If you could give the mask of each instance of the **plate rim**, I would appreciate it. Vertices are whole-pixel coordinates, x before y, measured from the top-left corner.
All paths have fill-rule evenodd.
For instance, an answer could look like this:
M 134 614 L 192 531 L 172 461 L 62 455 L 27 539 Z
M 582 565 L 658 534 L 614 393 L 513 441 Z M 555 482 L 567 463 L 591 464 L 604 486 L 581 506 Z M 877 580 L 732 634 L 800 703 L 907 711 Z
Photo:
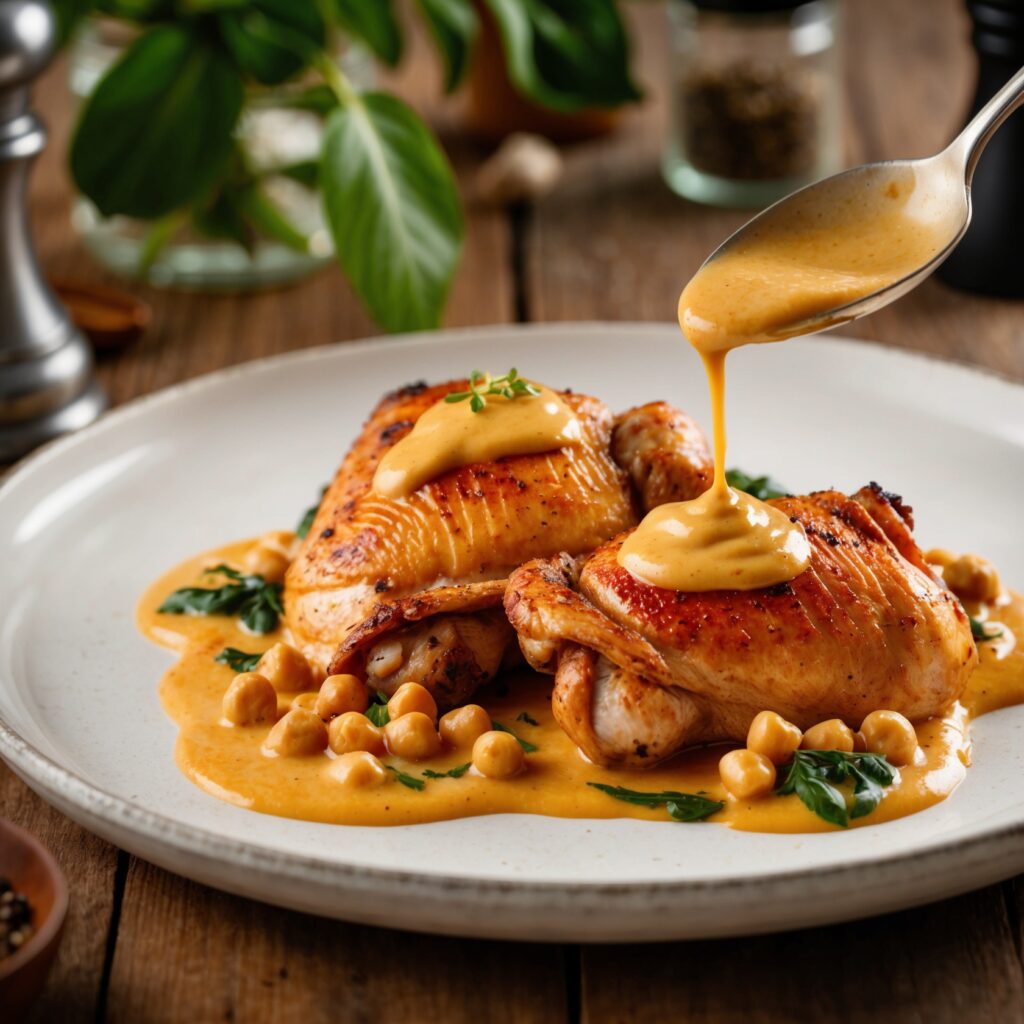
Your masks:
M 638 897 L 722 894 L 800 885 L 810 874 L 823 883 L 858 875 L 869 877 L 881 868 L 898 868 L 913 860 L 919 879 L 938 874 L 944 858 L 990 848 L 992 862 L 1013 854 L 1024 869 L 1024 820 L 986 827 L 968 838 L 937 837 L 912 850 L 763 875 L 702 880 L 686 879 L 616 882 L 500 878 L 340 863 L 317 855 L 278 850 L 257 841 L 230 838 L 206 828 L 187 824 L 110 792 L 64 766 L 27 741 L 0 714 L 0 755 L 20 778 L 68 816 L 61 806 L 65 801 L 88 817 L 92 831 L 98 823 L 162 845 L 170 850 L 220 863 L 241 861 L 254 869 L 299 880 L 320 876 L 366 891 L 383 883 L 410 891 L 515 898 L 517 902 L 549 900 L 554 892 L 572 900 L 589 897 L 610 910 L 609 899 L 620 905 Z M 479 325 L 391 337 L 372 337 L 333 343 L 258 358 L 178 382 L 123 404 L 76 433 L 54 440 L 15 465 L 0 483 L 0 501 L 26 477 L 70 449 L 76 448 L 153 408 L 175 401 L 179 396 L 213 387 L 218 383 L 285 363 L 317 362 L 341 351 L 435 345 L 464 335 L 519 335 L 531 333 L 584 334 L 592 331 L 658 334 L 673 326 L 670 322 L 569 321 L 548 323 Z M 947 365 L 1024 394 L 1024 385 L 998 372 L 930 354 L 887 345 L 870 339 L 831 336 L 818 341 L 846 350 L 866 345 L 901 360 Z

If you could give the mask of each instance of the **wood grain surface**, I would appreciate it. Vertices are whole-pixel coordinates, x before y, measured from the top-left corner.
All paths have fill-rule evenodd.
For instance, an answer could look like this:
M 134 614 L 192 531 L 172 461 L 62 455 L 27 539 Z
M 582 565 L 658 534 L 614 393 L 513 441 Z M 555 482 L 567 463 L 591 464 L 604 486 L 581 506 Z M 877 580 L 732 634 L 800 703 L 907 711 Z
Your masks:
M 854 924 L 754 939 L 623 947 L 564 947 L 431 938 L 316 919 L 213 892 L 119 852 L 52 811 L 0 764 L 0 813 L 31 829 L 54 851 L 71 880 L 72 902 L 64 945 L 45 995 L 33 1012 L 35 1021 L 173 1021 L 574 1022 L 656 1022 L 907 1021 L 931 1024 L 1024 1020 L 1020 880 L 931 906 Z M 743 220 L 744 214 L 698 207 L 671 196 L 658 175 L 659 144 L 665 119 L 666 42 L 660 6 L 647 3 L 630 8 L 648 100 L 613 138 L 570 147 L 566 179 L 553 196 L 530 209 L 491 209 L 468 200 L 468 243 L 446 318 L 449 325 L 555 319 L 670 320 L 679 289 L 708 251 Z M 849 0 L 845 35 L 847 160 L 923 155 L 943 145 L 962 120 L 973 73 L 965 18 L 957 0 Z M 377 333 L 338 273 L 329 269 L 297 287 L 247 296 L 170 293 L 137 288 L 154 307 L 154 326 L 137 348 L 101 362 L 100 375 L 114 404 L 222 366 L 279 352 Z M 963 295 L 931 281 L 909 297 L 856 327 L 859 336 L 980 365 L 1024 380 L 1024 306 Z M 81 282 L 110 280 L 86 256 L 70 227 L 71 195 L 63 160 L 73 110 L 65 87 L 66 67 L 59 63 L 38 89 L 37 103 L 51 126 L 51 143 L 33 178 L 32 211 L 37 243 L 48 274 Z M 440 126 L 468 197 L 482 152 L 457 136 L 458 105 L 439 101 L 436 72 L 417 44 L 394 84 Z

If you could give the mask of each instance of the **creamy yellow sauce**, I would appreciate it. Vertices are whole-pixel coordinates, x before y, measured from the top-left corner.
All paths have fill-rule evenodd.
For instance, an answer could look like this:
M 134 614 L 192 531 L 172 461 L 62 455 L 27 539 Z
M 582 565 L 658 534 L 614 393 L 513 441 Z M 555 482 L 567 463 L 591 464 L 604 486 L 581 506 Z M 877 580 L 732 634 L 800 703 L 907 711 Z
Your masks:
M 704 265 L 684 289 L 677 309 L 683 333 L 702 357 L 708 377 L 714 422 L 715 478 L 712 488 L 697 499 L 654 508 L 619 550 L 618 563 L 647 584 L 689 592 L 728 589 L 755 589 L 792 580 L 809 565 L 810 547 L 801 527 L 772 506 L 728 488 L 725 473 L 725 359 L 730 350 L 748 344 L 780 340 L 844 320 L 841 312 L 826 322 L 809 325 L 809 318 L 841 307 L 898 282 L 937 255 L 949 239 L 948 217 L 918 185 L 912 168 L 886 168 L 865 177 L 861 188 L 840 203 L 818 199 L 811 193 L 799 208 L 787 203 L 783 220 L 768 215 L 764 226 Z
M 798 207 L 789 202 L 776 217 L 769 213 L 743 240 L 707 262 L 685 288 L 679 302 L 679 319 L 686 337 L 701 353 L 729 350 L 747 344 L 782 340 L 807 331 L 806 321 L 834 310 L 837 315 L 813 326 L 818 329 L 847 319 L 840 308 L 906 278 L 941 252 L 951 236 L 950 214 L 918 184 L 913 168 L 884 168 L 863 177 L 860 189 L 839 202 L 809 194 Z
M 704 792 L 726 804 L 711 820 L 737 829 L 772 832 L 819 832 L 833 829 L 806 809 L 794 795 L 743 802 L 726 797 L 718 772 L 718 761 L 728 747 L 721 745 L 692 749 L 651 770 L 603 769 L 587 762 L 553 719 L 550 708 L 551 679 L 525 672 L 508 675 L 476 698 L 492 716 L 538 748 L 527 755 L 525 772 L 511 780 L 490 780 L 468 773 L 460 777 L 426 781 L 423 791 L 414 791 L 391 779 L 379 788 L 344 787 L 329 772 L 333 755 L 269 758 L 261 752 L 270 725 L 235 727 L 222 720 L 221 700 L 235 673 L 212 660 L 226 646 L 260 653 L 282 638 L 281 631 L 260 638 L 245 633 L 234 618 L 174 616 L 155 611 L 171 591 L 196 582 L 204 568 L 222 562 L 240 566 L 250 543 L 235 544 L 188 560 L 154 583 L 140 602 L 137 621 L 145 636 L 178 652 L 179 660 L 165 675 L 159 688 L 164 708 L 179 728 L 175 759 L 183 773 L 205 792 L 239 806 L 281 816 L 350 825 L 410 824 L 495 813 L 528 813 L 571 818 L 631 818 L 668 821 L 666 812 L 620 802 L 586 785 L 592 781 L 646 791 Z M 899 778 L 873 813 L 850 824 L 854 827 L 881 822 L 923 810 L 947 797 L 963 779 L 969 759 L 968 720 L 973 716 L 1024 701 L 1024 651 L 1014 640 L 1024 634 L 1024 599 L 1014 596 L 1001 605 L 972 611 L 1002 624 L 1003 638 L 981 645 L 981 662 L 960 702 L 945 717 L 918 724 L 919 762 L 899 770 Z M 412 763 L 390 756 L 385 762 L 418 779 L 427 768 L 440 772 L 470 761 L 470 750 L 450 750 L 434 760 Z M 279 712 L 287 711 L 293 700 L 311 704 L 314 693 L 279 699 Z M 539 724 L 519 719 L 524 714 Z
M 499 395 L 488 395 L 484 407 L 475 413 L 468 400 L 437 403 L 420 416 L 409 433 L 383 455 L 375 472 L 372 487 L 376 493 L 393 498 L 408 496 L 430 481 L 456 468 L 480 462 L 490 462 L 506 456 L 538 454 L 578 443 L 581 438 L 581 424 L 569 406 L 553 391 L 536 384 L 539 395 L 518 395 L 512 399 Z
M 652 510 L 622 544 L 617 555 L 618 563 L 644 583 L 677 591 L 698 592 L 729 589 L 744 590 L 761 588 L 792 580 L 808 567 L 811 548 L 802 527 L 774 506 L 728 486 L 725 470 L 726 438 L 725 413 L 725 351 L 705 354 L 704 360 L 713 402 L 715 472 L 712 487 L 694 500 L 664 504 Z

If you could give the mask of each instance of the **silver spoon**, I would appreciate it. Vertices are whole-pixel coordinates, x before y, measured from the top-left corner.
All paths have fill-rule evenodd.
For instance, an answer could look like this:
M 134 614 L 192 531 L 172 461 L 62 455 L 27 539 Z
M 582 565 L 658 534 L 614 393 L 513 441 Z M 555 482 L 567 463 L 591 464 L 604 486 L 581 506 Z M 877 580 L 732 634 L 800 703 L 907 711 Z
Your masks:
M 948 256 L 969 227 L 972 212 L 971 181 L 984 146 L 1008 117 L 1024 103 L 1024 71 L 1023 67 L 995 94 L 948 147 L 935 156 L 916 160 L 886 161 L 862 165 L 807 186 L 776 202 L 739 229 L 717 248 L 705 263 L 711 262 L 756 234 L 761 242 L 775 232 L 792 231 L 795 225 L 813 216 L 812 210 L 859 203 L 882 183 L 898 179 L 912 184 L 916 203 L 945 229 L 940 235 L 944 240 L 931 258 L 905 277 L 852 302 L 813 314 L 786 327 L 784 337 L 792 337 L 843 324 L 880 309 L 913 289 Z

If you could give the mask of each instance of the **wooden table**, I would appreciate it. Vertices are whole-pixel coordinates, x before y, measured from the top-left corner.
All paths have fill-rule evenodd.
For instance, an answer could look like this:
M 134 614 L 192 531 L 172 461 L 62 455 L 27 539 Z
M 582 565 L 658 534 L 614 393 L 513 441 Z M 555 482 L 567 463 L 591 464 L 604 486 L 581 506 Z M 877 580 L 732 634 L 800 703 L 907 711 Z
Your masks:
M 71 881 L 72 901 L 64 945 L 36 1021 L 370 1021 L 517 1022 L 710 1021 L 1003 1021 L 1024 1019 L 1021 919 L 1024 897 L 1021 879 L 929 907 L 854 924 L 765 938 L 634 947 L 548 946 L 433 938 L 321 920 L 220 894 L 162 871 L 95 838 L 51 810 L 0 765 L 0 811 L 38 834 L 56 853 Z M 640 37 L 639 69 L 652 95 L 615 138 L 570 150 L 567 179 L 556 195 L 526 212 L 469 207 L 467 246 L 446 319 L 451 325 L 540 320 L 670 320 L 679 288 L 707 252 L 743 219 L 739 214 L 695 207 L 670 195 L 657 171 L 664 70 L 660 11 L 640 4 L 630 12 Z M 847 25 L 849 161 L 928 154 L 946 141 L 965 111 L 972 72 L 965 19 L 956 0 L 851 0 Z M 299 287 L 252 296 L 207 297 L 142 290 L 156 311 L 155 326 L 139 347 L 101 364 L 101 378 L 115 404 L 224 365 L 283 351 L 377 333 L 336 272 L 328 271 Z M 1024 379 L 1024 306 L 961 295 L 930 281 L 911 296 L 857 327 L 862 337 L 966 361 Z M 32 213 L 45 268 L 55 276 L 102 281 L 68 227 L 70 193 L 62 161 L 71 114 L 59 65 L 40 90 L 39 103 L 53 127 L 53 141 L 35 176 Z M 450 132 L 456 113 L 438 102 L 434 70 L 416 49 L 397 85 Z M 467 184 L 480 155 L 468 143 L 452 141 L 452 156 Z

